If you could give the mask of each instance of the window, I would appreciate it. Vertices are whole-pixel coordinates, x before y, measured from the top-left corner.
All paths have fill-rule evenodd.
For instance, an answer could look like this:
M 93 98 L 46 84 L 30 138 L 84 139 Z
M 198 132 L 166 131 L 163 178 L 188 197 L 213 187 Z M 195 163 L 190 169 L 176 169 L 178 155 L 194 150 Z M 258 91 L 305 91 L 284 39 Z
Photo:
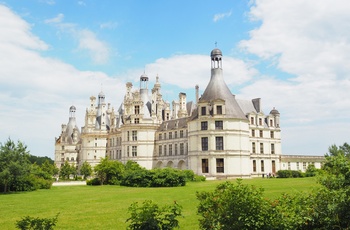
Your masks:
M 71 157 L 71 161 L 74 161 L 74 157 Z
M 208 167 L 208 159 L 202 159 L 202 173 L 208 173 L 209 172 Z
M 255 130 L 251 130 L 251 133 L 252 137 L 255 137 Z
M 306 170 L 306 162 L 303 162 L 303 170 Z
M 172 132 L 169 132 L 169 139 L 172 139 Z
M 264 172 L 264 162 L 265 161 L 261 160 L 261 172 Z
M 215 129 L 218 130 L 222 130 L 223 128 L 223 121 L 215 121 Z
M 128 147 L 127 145 L 127 157 L 131 156 L 130 155 L 129 145 Z
M 140 107 L 141 106 L 137 105 L 135 107 L 135 114 L 140 114 Z
M 217 114 L 220 115 L 222 114 L 222 107 L 223 106 L 219 105 L 215 108 L 217 109 Z
M 169 156 L 172 156 L 172 144 L 170 144 L 169 147 Z
M 201 115 L 206 115 L 206 107 L 204 106 L 205 107 L 201 107 Z
M 137 131 L 132 131 L 132 141 L 137 141 Z
M 65 148 L 65 146 L 62 146 L 62 150 L 66 149 Z
M 167 154 L 167 145 L 164 145 L 164 156 L 168 155 Z
M 177 136 L 177 131 L 175 131 L 175 137 L 173 138 L 177 138 L 178 134 Z
M 291 170 L 291 164 L 292 163 L 288 162 L 288 170 Z
M 252 142 L 252 153 L 256 153 L 256 149 L 255 142 Z
M 208 151 L 208 137 L 202 137 L 201 139 L 202 151 Z
M 253 126 L 254 122 L 254 117 L 251 117 L 250 120 L 250 121 Z
M 134 121 L 135 124 L 139 124 L 139 118 L 135 118 Z
M 135 157 L 137 156 L 137 146 L 132 146 L 132 156 Z
M 261 127 L 262 123 L 262 118 L 259 118 L 259 124 Z
M 263 154 L 264 152 L 264 147 L 263 143 L 260 143 L 260 153 Z
M 180 143 L 180 155 L 184 155 L 184 144 L 182 143 Z
M 296 165 L 298 171 L 299 169 L 299 162 L 296 162 Z
M 162 140 L 162 134 L 160 132 L 159 136 L 159 140 Z
M 178 144 L 175 144 L 175 155 L 178 155 Z
M 256 172 L 256 160 L 253 160 L 253 172 Z
M 271 147 L 271 154 L 275 154 L 275 146 L 272 142 Z
M 274 173 L 272 174 L 276 173 L 276 164 L 274 160 L 272 162 L 272 173 Z M 275 175 L 273 175 L 273 176 L 274 176 Z
M 159 145 L 159 156 L 163 155 L 162 154 L 162 147 L 163 146 Z
M 128 130 L 127 132 L 127 141 L 129 141 L 129 134 L 130 134 Z
M 216 150 L 223 150 L 224 149 L 223 146 L 223 137 L 216 137 Z
M 271 128 L 273 125 L 273 121 L 274 120 L 270 119 L 270 124 Z
M 216 161 L 216 172 L 219 173 L 224 173 L 224 159 L 222 158 L 217 158 Z
M 259 136 L 262 137 L 263 137 L 263 130 L 259 130 Z
M 97 147 L 97 143 L 95 143 L 95 147 Z
M 202 123 L 201 121 L 201 130 L 207 130 L 208 128 L 208 122 L 207 121 L 203 121 Z
M 164 134 L 163 137 L 164 135 L 164 140 L 166 140 L 167 139 L 166 134 L 165 132 Z
M 180 138 L 183 138 L 184 137 L 183 132 L 183 130 L 180 130 Z

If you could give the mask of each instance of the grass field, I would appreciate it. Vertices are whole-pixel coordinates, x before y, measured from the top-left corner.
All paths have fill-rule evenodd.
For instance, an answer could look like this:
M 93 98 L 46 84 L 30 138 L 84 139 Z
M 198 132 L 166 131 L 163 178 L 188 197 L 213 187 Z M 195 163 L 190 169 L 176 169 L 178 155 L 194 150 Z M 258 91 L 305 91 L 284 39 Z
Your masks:
M 183 208 L 183 214 L 184 218 L 180 218 L 180 225 L 181 229 L 198 229 L 198 217 L 196 211 L 198 203 L 196 196 L 196 191 L 213 191 L 217 185 L 224 181 L 207 181 L 205 182 L 187 183 L 186 187 L 164 188 L 133 188 L 114 186 L 67 186 L 53 187 L 49 190 L 41 190 L 30 192 L 4 195 L 0 195 L 0 229 L 15 229 L 15 222 L 23 217 L 28 215 L 33 217 L 50 218 L 60 212 L 56 229 L 126 229 L 127 224 L 125 222 L 129 215 L 127 211 L 131 203 L 135 201 L 142 202 L 148 199 L 152 200 L 161 205 L 166 204 L 171 204 L 176 200 Z M 293 193 L 299 191 L 310 191 L 313 187 L 317 186 L 315 178 L 273 179 L 260 179 L 243 179 L 243 183 L 251 184 L 265 189 L 265 196 L 270 199 L 274 199 L 283 193 Z

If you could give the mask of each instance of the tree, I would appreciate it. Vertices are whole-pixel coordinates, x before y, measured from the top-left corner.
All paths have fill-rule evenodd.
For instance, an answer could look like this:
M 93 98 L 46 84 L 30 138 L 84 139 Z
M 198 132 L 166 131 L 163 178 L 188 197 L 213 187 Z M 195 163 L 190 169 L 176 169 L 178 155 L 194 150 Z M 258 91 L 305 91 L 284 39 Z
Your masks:
M 175 202 L 173 205 L 168 205 L 161 207 L 154 203 L 150 200 L 145 200 L 140 208 L 137 202 L 133 203 L 129 208 L 129 212 L 131 213 L 131 217 L 127 219 L 127 222 L 131 222 L 127 229 L 134 230 L 170 230 L 175 228 L 179 228 L 179 223 L 177 219 L 181 214 L 182 207 Z
M 109 160 L 108 157 L 104 157 L 106 158 L 101 158 L 100 164 L 96 165 L 94 169 L 102 185 L 103 184 L 108 184 L 115 185 L 120 184 L 121 179 L 122 180 L 125 168 L 123 164 L 121 163 L 122 162 Z
M 59 173 L 61 178 L 64 179 L 69 179 L 71 174 L 72 176 L 73 174 L 73 176 L 77 174 L 76 171 L 76 169 L 74 165 L 70 165 L 68 161 L 66 160 L 64 164 L 61 168 Z
M 16 144 L 9 138 L 5 144 L 0 143 L 0 186 L 4 193 L 11 191 L 25 191 L 34 190 L 35 187 L 30 179 L 30 175 L 31 165 L 28 159 L 29 155 L 27 148 L 23 143 L 19 141 Z
M 55 164 L 46 159 L 43 163 L 42 162 L 41 169 L 45 172 L 46 172 L 52 176 L 54 176 L 58 174 L 59 172 L 59 170 Z
M 86 161 L 85 161 L 81 167 L 80 170 L 80 174 L 83 175 L 84 179 L 88 178 L 87 177 L 92 175 L 92 168 L 90 164 Z

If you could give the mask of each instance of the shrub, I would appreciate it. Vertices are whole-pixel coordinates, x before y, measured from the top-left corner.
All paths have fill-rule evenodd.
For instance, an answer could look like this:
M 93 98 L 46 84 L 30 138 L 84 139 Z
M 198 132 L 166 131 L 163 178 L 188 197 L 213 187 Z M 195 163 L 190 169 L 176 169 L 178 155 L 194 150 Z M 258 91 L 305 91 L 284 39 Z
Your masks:
M 277 173 L 277 177 L 280 178 L 293 178 L 304 177 L 304 175 L 301 171 L 295 170 L 279 170 Z
M 186 183 L 184 174 L 179 170 L 174 169 L 170 168 L 166 168 L 162 169 L 156 169 L 150 170 L 153 174 L 153 179 L 151 185 L 151 187 L 169 187 L 184 186 Z
M 181 216 L 182 207 L 175 202 L 173 205 L 168 205 L 163 207 L 159 207 L 158 205 L 154 203 L 150 200 L 145 200 L 140 208 L 137 202 L 133 203 L 129 208 L 129 212 L 131 213 L 131 217 L 127 219 L 127 222 L 131 222 L 127 229 L 134 230 L 151 230 L 155 229 L 164 230 L 170 230 L 179 227 L 179 223 L 177 219 L 178 216 Z
M 16 226 L 18 229 L 25 230 L 49 230 L 53 229 L 54 226 L 56 226 L 57 220 L 59 213 L 53 218 L 36 218 L 28 216 L 27 216 L 16 222 Z
M 101 180 L 100 182 L 99 178 L 94 178 L 90 180 L 87 180 L 86 183 L 88 185 L 101 185 Z

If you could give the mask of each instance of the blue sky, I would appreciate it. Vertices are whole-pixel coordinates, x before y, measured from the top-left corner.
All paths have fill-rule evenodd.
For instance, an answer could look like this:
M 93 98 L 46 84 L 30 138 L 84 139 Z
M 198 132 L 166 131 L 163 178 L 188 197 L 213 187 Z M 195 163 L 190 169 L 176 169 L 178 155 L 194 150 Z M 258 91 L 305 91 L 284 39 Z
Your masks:
M 182 1 L 116 1 L 110 0 L 98 1 L 20 0 L 0 1 L 0 118 L 0 142 L 5 142 L 9 138 L 25 142 L 32 155 L 54 156 L 54 138 L 59 136 L 62 123 L 68 123 L 68 108 L 74 104 L 77 108 L 77 121 L 79 126 L 83 126 L 85 110 L 89 103 L 89 97 L 103 90 L 107 100 L 115 108 L 119 107 L 125 92 L 125 83 L 131 81 L 137 89 L 139 76 L 145 72 L 149 76 L 151 88 L 158 74 L 165 99 L 171 102 L 177 99 L 179 92 L 186 92 L 189 100 L 194 100 L 194 88 L 197 83 L 202 93 L 210 79 L 210 51 L 217 45 L 223 52 L 223 66 L 225 80 L 237 98 L 247 99 L 262 98 L 263 109 L 266 114 L 275 106 L 281 113 L 282 143 L 282 154 L 324 155 L 331 144 L 340 145 L 349 140 L 350 86 L 350 2 L 344 0 L 324 1 L 280 0 Z

